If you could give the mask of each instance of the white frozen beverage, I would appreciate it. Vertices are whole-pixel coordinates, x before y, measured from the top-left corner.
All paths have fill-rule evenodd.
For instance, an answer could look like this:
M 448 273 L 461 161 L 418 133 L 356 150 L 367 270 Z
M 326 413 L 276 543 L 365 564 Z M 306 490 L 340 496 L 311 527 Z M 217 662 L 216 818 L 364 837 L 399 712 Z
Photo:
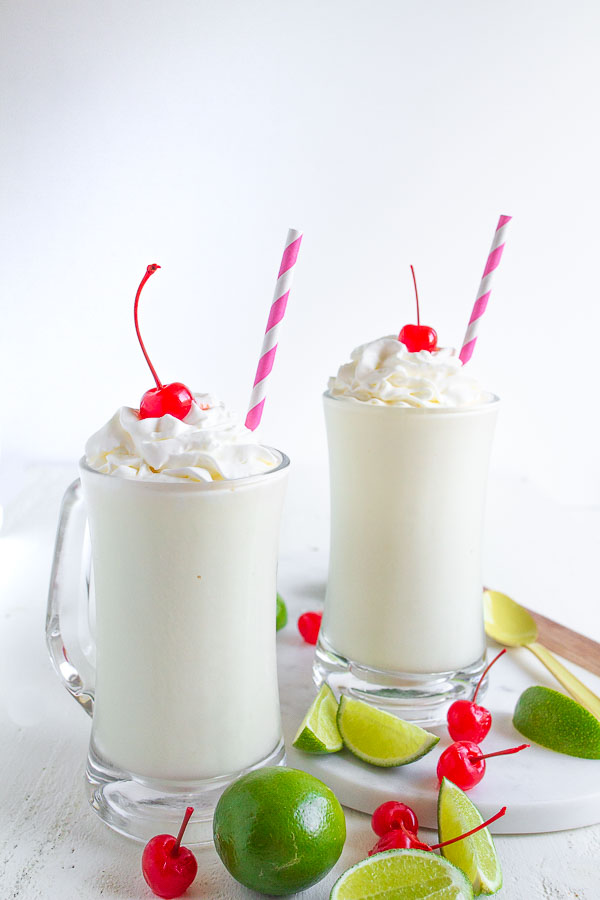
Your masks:
M 341 656 L 375 669 L 408 673 L 448 672 L 467 667 L 481 659 L 485 649 L 482 610 L 481 539 L 489 457 L 497 411 L 496 401 L 467 410 L 372 406 L 326 396 L 324 400 L 330 458 L 331 518 L 330 564 L 322 635 Z
M 417 708 L 408 718 L 430 722 L 438 713 L 419 711 L 419 707 L 432 707 L 469 691 L 469 685 L 482 669 L 485 652 L 482 601 L 481 549 L 488 466 L 499 401 L 464 374 L 460 361 L 451 350 L 409 352 L 398 340 L 390 336 L 360 347 L 330 382 L 324 401 L 329 451 L 331 506 L 331 536 L 329 570 L 324 614 L 315 663 L 315 677 L 364 696 L 373 695 L 383 703 Z
M 234 774 L 267 758 L 281 742 L 281 733 L 275 651 L 276 576 L 279 524 L 287 473 L 286 464 L 266 473 L 232 481 L 166 483 L 124 479 L 96 473 L 83 464 L 80 470 L 91 535 L 96 601 L 96 685 L 91 744 L 97 757 L 158 787 Z

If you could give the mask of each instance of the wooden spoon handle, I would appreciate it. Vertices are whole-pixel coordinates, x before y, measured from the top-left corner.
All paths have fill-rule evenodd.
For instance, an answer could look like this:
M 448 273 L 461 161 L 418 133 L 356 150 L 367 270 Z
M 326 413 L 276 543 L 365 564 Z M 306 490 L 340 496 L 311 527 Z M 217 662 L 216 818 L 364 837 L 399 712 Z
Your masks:
M 537 642 L 525 645 L 543 664 L 569 693 L 576 700 L 593 714 L 596 718 L 600 719 L 600 698 L 588 688 L 555 658 L 553 654 L 542 645 Z
M 600 643 L 546 617 L 528 608 L 528 611 L 535 621 L 538 629 L 538 641 L 546 648 L 595 674 L 600 676 Z

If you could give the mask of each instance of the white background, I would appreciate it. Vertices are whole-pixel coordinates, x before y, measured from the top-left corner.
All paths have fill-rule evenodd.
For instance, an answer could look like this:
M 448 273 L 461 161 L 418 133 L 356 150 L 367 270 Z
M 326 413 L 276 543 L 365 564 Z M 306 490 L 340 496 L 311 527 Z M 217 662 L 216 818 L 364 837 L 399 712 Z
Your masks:
M 598 108 L 600 8 L 596 2 L 426 0 L 329 0 L 225 2 L 192 0 L 3 0 L 0 34 L 2 113 L 1 415 L 4 458 L 78 459 L 86 438 L 122 404 L 136 405 L 152 381 L 136 342 L 131 316 L 133 295 L 148 262 L 163 265 L 144 295 L 140 325 L 160 377 L 214 392 L 244 414 L 288 225 L 304 230 L 305 237 L 268 397 L 261 435 L 299 461 L 324 462 L 326 450 L 319 397 L 328 377 L 359 343 L 397 330 L 414 316 L 409 263 L 417 268 L 424 321 L 437 329 L 441 343 L 460 345 L 499 213 L 514 217 L 471 371 L 504 399 L 493 463 L 495 473 L 518 475 L 561 502 L 590 505 L 600 502 L 597 411 L 599 192 L 600 133 Z
M 437 329 L 442 344 L 460 345 L 499 214 L 514 216 L 471 369 L 502 400 L 488 504 L 485 579 L 523 602 L 600 640 L 596 580 L 600 503 L 598 392 L 600 197 L 600 4 L 595 0 L 211 0 L 1 0 L 0 13 L 0 502 L 18 489 L 18 471 L 29 460 L 68 460 L 70 467 L 32 466 L 27 487 L 9 507 L 0 547 L 4 652 L 0 654 L 0 718 L 5 777 L 0 786 L 0 877 L 24 899 L 140 896 L 139 849 L 111 834 L 86 809 L 76 765 L 84 760 L 89 726 L 49 670 L 41 626 L 58 500 L 88 437 L 123 403 L 135 405 L 152 382 L 132 329 L 132 297 L 148 262 L 162 264 L 143 297 L 140 326 L 160 377 L 214 392 L 245 414 L 287 227 L 306 233 L 263 418 L 262 437 L 287 451 L 295 464 L 282 535 L 281 588 L 294 611 L 318 605 L 327 571 L 326 451 L 320 397 L 328 378 L 356 345 L 414 321 L 410 262 L 417 268 L 424 321 Z M 566 834 L 500 839 L 507 897 L 597 897 L 598 828 Z M 232 889 L 221 866 L 204 858 L 194 896 L 231 897 Z M 366 819 L 354 824 L 340 870 L 363 856 L 372 838 Z M 292 626 L 282 637 L 300 640 Z

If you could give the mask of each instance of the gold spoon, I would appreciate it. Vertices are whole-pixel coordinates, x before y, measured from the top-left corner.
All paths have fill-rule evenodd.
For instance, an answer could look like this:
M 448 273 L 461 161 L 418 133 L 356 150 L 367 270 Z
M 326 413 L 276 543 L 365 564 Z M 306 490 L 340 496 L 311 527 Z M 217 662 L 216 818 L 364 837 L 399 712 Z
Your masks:
M 553 654 L 537 641 L 538 636 L 537 625 L 529 612 L 509 597 L 501 592 L 485 589 L 484 594 L 484 617 L 486 634 L 498 643 L 511 647 L 525 647 L 533 653 L 572 696 L 600 720 L 600 699 L 553 656 Z

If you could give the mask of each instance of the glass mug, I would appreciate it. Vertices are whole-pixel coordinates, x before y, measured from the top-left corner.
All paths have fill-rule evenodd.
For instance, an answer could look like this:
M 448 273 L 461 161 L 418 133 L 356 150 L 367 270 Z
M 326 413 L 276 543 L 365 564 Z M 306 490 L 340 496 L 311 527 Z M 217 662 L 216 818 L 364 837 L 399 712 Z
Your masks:
M 329 454 L 331 505 L 331 534 L 329 572 L 323 620 L 313 670 L 317 684 L 328 681 L 333 688 L 390 709 L 413 722 L 432 725 L 444 720 L 449 703 L 470 695 L 484 668 L 485 652 L 481 550 L 488 467 L 499 402 L 493 394 L 480 406 L 465 408 L 420 408 L 377 405 L 324 395 Z
M 176 833 L 187 805 L 196 809 L 186 833 L 190 844 L 212 840 L 212 812 L 223 789 L 245 771 L 284 760 L 277 678 L 275 636 L 278 537 L 289 459 L 277 450 L 279 466 L 257 475 L 231 480 L 203 482 L 160 482 L 129 479 L 97 472 L 81 460 L 80 478 L 67 489 L 60 515 L 49 594 L 46 632 L 48 649 L 57 675 L 93 719 L 85 779 L 88 798 L 101 819 L 116 831 L 143 841 L 160 832 Z

